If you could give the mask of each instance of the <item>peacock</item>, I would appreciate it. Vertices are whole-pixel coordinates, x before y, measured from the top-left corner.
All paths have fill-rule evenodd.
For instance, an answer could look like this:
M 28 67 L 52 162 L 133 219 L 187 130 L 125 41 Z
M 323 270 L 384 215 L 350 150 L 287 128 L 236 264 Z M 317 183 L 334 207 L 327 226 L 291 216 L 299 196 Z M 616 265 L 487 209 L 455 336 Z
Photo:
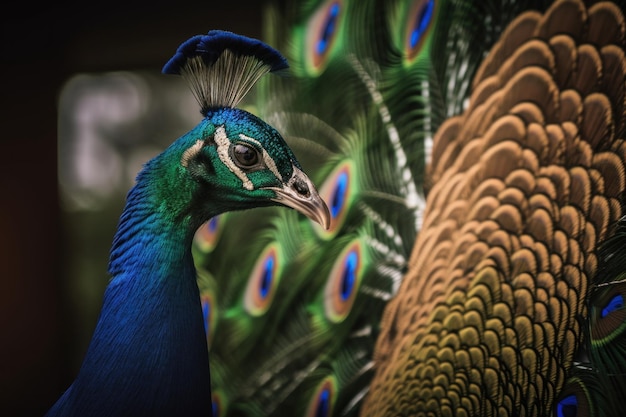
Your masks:
M 112 245 L 109 267 L 111 279 L 105 293 L 101 314 L 83 363 L 75 380 L 48 412 L 47 416 L 206 416 L 212 415 L 209 361 L 201 304 L 191 249 L 193 236 L 202 223 L 226 211 L 247 209 L 275 205 L 291 207 L 327 228 L 329 221 L 328 208 L 290 149 L 276 130 L 253 114 L 236 107 L 258 79 L 269 72 L 279 73 L 289 66 L 280 53 L 263 42 L 226 31 L 213 30 L 204 35 L 197 35 L 184 42 L 162 69 L 165 74 L 180 74 L 187 80 L 200 105 L 203 120 L 144 166 L 127 198 Z
M 626 393 L 626 40 L 625 3 L 618 1 L 547 0 L 484 0 L 268 0 L 264 6 L 264 41 L 284 54 L 290 64 L 289 77 L 267 77 L 259 82 L 252 105 L 257 114 L 281 132 L 329 206 L 330 220 L 327 230 L 293 211 L 272 207 L 258 209 L 255 219 L 239 211 L 214 216 L 197 230 L 192 245 L 210 360 L 213 412 L 221 416 L 623 416 Z

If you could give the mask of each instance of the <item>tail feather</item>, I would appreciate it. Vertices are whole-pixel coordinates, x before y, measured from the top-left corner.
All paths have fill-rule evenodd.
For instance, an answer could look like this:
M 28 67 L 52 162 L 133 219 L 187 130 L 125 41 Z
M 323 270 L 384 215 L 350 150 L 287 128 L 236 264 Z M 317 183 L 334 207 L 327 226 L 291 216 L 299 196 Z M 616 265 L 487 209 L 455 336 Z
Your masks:
M 599 249 L 623 214 L 625 167 L 623 131 L 616 132 L 615 126 L 623 126 L 623 97 L 625 73 L 616 76 L 623 63 L 605 69 L 601 64 L 603 51 L 624 47 L 620 36 L 599 36 L 594 28 L 605 24 L 610 35 L 621 31 L 624 16 L 616 6 L 600 4 L 587 9 L 580 1 L 559 1 L 544 14 L 529 12 L 520 16 L 509 26 L 475 75 L 470 103 L 462 115 L 447 120 L 435 135 L 424 224 L 413 249 L 410 268 L 396 296 L 386 308 L 375 353 L 377 372 L 363 409 L 364 415 L 416 415 L 447 412 L 486 415 L 547 415 L 554 410 L 564 416 L 573 403 L 582 404 L 583 397 L 566 394 L 575 381 L 605 380 L 600 375 L 608 368 L 620 372 L 621 352 L 608 360 L 606 354 L 597 354 L 599 328 L 591 321 L 591 375 L 577 379 L 573 359 L 584 343 L 584 325 L 588 318 L 587 300 L 603 299 L 601 312 L 623 325 L 621 299 L 617 283 L 611 295 L 590 295 L 589 289 L 598 277 Z M 615 377 L 611 400 L 624 394 L 623 376 Z M 601 397 L 580 389 L 591 396 L 593 410 L 602 410 Z M 483 386 L 480 399 L 471 392 L 474 385 Z M 618 83 L 605 83 L 605 72 Z M 619 45 L 600 44 L 618 39 Z M 609 344 L 617 352 L 619 344 Z
M 388 0 L 271 0 L 265 12 L 266 40 L 289 59 L 291 76 L 264 80 L 258 91 L 257 111 L 283 134 L 329 205 L 332 219 L 328 232 L 293 212 L 269 209 L 247 219 L 233 212 L 200 231 L 194 248 L 207 319 L 214 392 L 223 415 L 550 415 L 566 416 L 574 409 L 594 415 L 618 416 L 618 399 L 626 393 L 623 235 L 625 172 L 626 75 L 624 5 L 605 1 L 587 5 L 579 0 L 535 1 Z

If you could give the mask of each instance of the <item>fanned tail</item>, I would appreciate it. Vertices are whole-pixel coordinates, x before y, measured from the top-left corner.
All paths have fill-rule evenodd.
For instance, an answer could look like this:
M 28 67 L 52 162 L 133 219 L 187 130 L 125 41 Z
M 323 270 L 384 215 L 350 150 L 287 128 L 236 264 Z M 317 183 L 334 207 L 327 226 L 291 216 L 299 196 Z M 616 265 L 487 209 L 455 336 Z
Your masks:
M 625 176 L 624 6 L 606 2 L 586 6 L 579 0 L 542 1 L 380 0 L 272 0 L 265 11 L 265 40 L 288 58 L 290 76 L 264 79 L 257 92 L 256 111 L 283 134 L 331 209 L 331 229 L 325 230 L 294 212 L 267 208 L 251 218 L 230 212 L 199 231 L 194 249 L 206 316 L 217 415 L 368 415 L 568 415 L 574 409 L 596 415 L 617 416 L 625 388 L 623 228 Z
M 617 405 L 625 392 L 622 330 L 624 323 L 620 276 L 624 272 L 620 233 L 611 238 L 624 209 L 625 176 L 624 109 L 625 76 L 624 57 L 624 15 L 615 4 L 604 2 L 588 7 L 578 0 L 557 1 L 544 13 L 529 11 L 518 16 L 505 30 L 476 73 L 468 106 L 462 115 L 446 120 L 435 135 L 424 224 L 413 251 L 408 272 L 396 296 L 386 308 L 375 356 L 377 370 L 362 415 L 619 415 L 622 410 Z

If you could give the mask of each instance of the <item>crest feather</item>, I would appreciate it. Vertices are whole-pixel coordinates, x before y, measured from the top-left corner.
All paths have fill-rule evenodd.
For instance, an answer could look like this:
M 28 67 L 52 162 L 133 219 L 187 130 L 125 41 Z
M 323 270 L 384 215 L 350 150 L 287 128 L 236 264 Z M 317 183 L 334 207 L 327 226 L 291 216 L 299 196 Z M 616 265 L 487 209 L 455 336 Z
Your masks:
M 201 113 L 206 116 L 208 109 L 222 107 L 235 107 L 260 78 L 268 72 L 278 72 L 288 68 L 287 61 L 278 51 L 261 41 L 222 30 L 213 30 L 204 35 L 196 35 L 181 44 L 174 55 L 164 66 L 162 72 L 166 74 L 178 74 L 187 80 L 192 91 L 201 106 Z

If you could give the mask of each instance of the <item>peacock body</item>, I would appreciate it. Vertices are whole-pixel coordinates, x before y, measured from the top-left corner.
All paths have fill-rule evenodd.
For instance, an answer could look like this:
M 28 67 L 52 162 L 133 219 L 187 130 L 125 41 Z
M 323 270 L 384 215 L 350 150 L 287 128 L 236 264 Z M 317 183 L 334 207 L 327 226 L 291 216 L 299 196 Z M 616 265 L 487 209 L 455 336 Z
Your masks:
M 267 207 L 254 219 L 240 212 L 213 217 L 195 233 L 193 247 L 210 358 L 214 412 L 218 416 L 349 415 L 376 416 L 622 416 L 626 385 L 626 312 L 624 194 L 626 187 L 625 125 L 626 75 L 624 5 L 616 2 L 544 1 L 329 0 L 325 1 L 272 0 L 267 3 L 265 40 L 284 53 L 291 65 L 291 77 L 265 79 L 258 88 L 255 111 L 279 130 L 300 158 L 330 209 L 330 228 L 325 230 L 294 212 Z
M 48 412 L 47 416 L 206 416 L 212 413 L 208 352 L 191 245 L 195 231 L 207 220 L 226 211 L 276 205 L 292 207 L 325 225 L 328 221 L 328 209 L 289 148 L 276 130 L 254 115 L 235 107 L 257 79 L 266 73 L 283 70 L 287 65 L 282 55 L 262 42 L 227 32 L 212 31 L 205 35 L 198 35 L 183 43 L 164 69 L 164 73 L 179 74 L 188 79 L 200 105 L 204 119 L 194 128 L 145 165 L 128 195 L 111 250 L 109 269 L 111 280 L 107 288 L 99 321 L 80 370 L 74 382 Z

